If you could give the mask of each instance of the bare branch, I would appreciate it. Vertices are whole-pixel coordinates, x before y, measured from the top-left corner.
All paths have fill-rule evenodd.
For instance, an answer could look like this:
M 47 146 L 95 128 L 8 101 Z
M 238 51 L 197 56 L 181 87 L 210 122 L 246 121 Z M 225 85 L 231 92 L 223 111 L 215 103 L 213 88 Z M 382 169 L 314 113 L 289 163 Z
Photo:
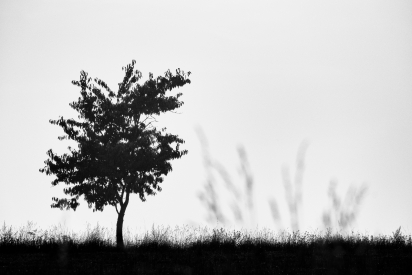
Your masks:
M 141 122 L 144 123 L 148 118 L 149 120 L 149 116 L 145 116 L 147 117 Z
M 176 114 L 183 114 L 181 113 L 175 112 L 173 111 L 168 111 L 173 113 Z
M 155 116 L 154 118 L 151 114 L 150 116 L 155 122 L 159 122 L 155 119 Z

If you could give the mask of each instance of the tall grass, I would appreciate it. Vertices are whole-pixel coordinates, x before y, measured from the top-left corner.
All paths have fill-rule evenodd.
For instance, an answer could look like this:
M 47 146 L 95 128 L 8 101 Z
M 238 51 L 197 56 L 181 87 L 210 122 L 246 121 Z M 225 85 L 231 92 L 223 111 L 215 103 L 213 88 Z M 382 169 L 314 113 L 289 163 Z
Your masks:
M 350 198 L 343 203 L 334 190 L 336 185 L 332 182 L 328 194 L 333 204 L 329 211 L 322 214 L 325 231 L 300 232 L 300 209 L 305 162 L 304 158 L 308 143 L 302 143 L 298 151 L 295 177 L 291 176 L 286 165 L 282 169 L 282 177 L 288 208 L 290 212 L 292 232 L 282 231 L 274 232 L 272 228 L 232 230 L 218 226 L 214 228 L 185 226 L 172 228 L 157 227 L 143 233 L 131 232 L 129 228 L 124 230 L 124 240 L 126 256 L 117 250 L 114 229 L 103 228 L 98 223 L 94 229 L 87 224 L 85 232 L 71 232 L 60 224 L 45 230 L 38 229 L 32 221 L 25 226 L 15 229 L 5 223 L 0 228 L 0 274 L 4 269 L 11 274 L 18 273 L 19 265 L 28 265 L 24 258 L 17 264 L 8 264 L 4 260 L 11 254 L 32 253 L 29 271 L 36 269 L 54 274 L 63 272 L 76 273 L 116 274 L 123 273 L 153 274 L 157 273 L 188 274 L 208 274 L 293 273 L 305 274 L 320 271 L 321 274 L 337 274 L 341 271 L 346 274 L 406 274 L 405 270 L 412 271 L 412 236 L 402 235 L 400 226 L 391 236 L 382 236 L 362 235 L 358 233 L 342 234 L 356 219 L 366 188 L 357 191 L 352 188 L 348 194 Z M 222 212 L 222 204 L 215 188 L 217 175 L 223 180 L 223 186 L 231 192 L 235 199 L 230 206 L 236 222 L 241 224 L 254 223 L 255 211 L 254 190 L 256 186 L 245 149 L 238 146 L 238 153 L 240 160 L 240 170 L 244 183 L 244 189 L 239 185 L 235 184 L 224 166 L 209 155 L 206 137 L 199 131 L 203 152 L 203 158 L 207 175 L 205 191 L 197 195 L 209 210 L 209 221 L 219 221 L 225 226 L 230 219 Z M 276 199 L 272 198 L 268 202 L 273 219 L 277 224 L 281 220 Z M 43 263 L 44 258 L 37 256 L 49 253 L 49 263 Z M 331 224 L 339 223 L 339 230 L 333 233 Z M 242 203 L 246 208 L 246 212 L 242 208 Z
M 214 222 L 216 219 L 226 226 L 231 219 L 222 211 L 223 204 L 216 188 L 219 178 L 223 181 L 222 185 L 235 197 L 230 206 L 236 224 L 255 224 L 255 215 L 254 190 L 256 186 L 245 149 L 242 145 L 237 148 L 240 162 L 240 172 L 244 186 L 234 183 L 231 176 L 220 162 L 211 156 L 207 139 L 200 127 L 196 129 L 199 138 L 203 157 L 203 163 L 206 173 L 206 181 L 203 190 L 198 193 L 198 197 L 208 210 L 207 222 Z M 358 189 L 351 186 L 348 191 L 344 200 L 339 197 L 335 191 L 337 184 L 336 180 L 331 180 L 327 194 L 330 198 L 331 204 L 321 215 L 324 229 L 335 227 L 341 232 L 346 232 L 356 220 L 367 190 L 367 186 L 363 185 Z M 309 143 L 304 140 L 299 147 L 296 159 L 295 175 L 290 175 L 289 167 L 286 165 L 281 166 L 281 172 L 286 201 L 290 214 L 290 224 L 292 231 L 299 231 L 301 215 L 300 210 L 302 206 L 302 190 L 305 167 L 305 156 Z M 278 201 L 274 196 L 268 200 L 268 205 L 273 220 L 275 224 L 282 224 L 282 218 L 280 214 Z M 242 204 L 246 206 L 246 211 L 242 210 Z
M 186 226 L 172 228 L 157 227 L 153 225 L 151 231 L 132 235 L 128 228 L 124 238 L 126 248 L 137 248 L 155 244 L 165 245 L 173 248 L 186 249 L 194 245 L 206 246 L 212 244 L 225 244 L 240 248 L 246 245 L 276 247 L 320 245 L 337 242 L 345 243 L 353 245 L 364 244 L 371 246 L 379 246 L 412 248 L 412 236 L 402 235 L 400 226 L 391 236 L 382 236 L 363 235 L 354 232 L 350 235 L 342 235 L 329 229 L 325 232 L 318 231 L 313 233 L 296 231 L 292 232 L 282 231 L 277 233 L 267 228 L 253 230 L 237 230 L 227 231 L 223 228 L 193 227 Z M 0 230 L 0 252 L 9 252 L 13 250 L 38 250 L 67 245 L 81 249 L 85 248 L 95 250 L 110 248 L 116 248 L 114 234 L 115 230 L 102 227 L 98 224 L 92 229 L 88 223 L 85 232 L 76 233 L 71 232 L 59 225 L 46 230 L 35 228 L 34 222 L 28 222 L 26 226 L 15 229 L 4 222 Z
M 98 226 L 81 234 L 69 233 L 59 227 L 44 231 L 27 226 L 16 231 L 4 224 L 0 231 L 0 274 L 182 274 L 412 274 L 412 237 L 402 235 L 399 228 L 390 236 L 362 236 L 358 233 L 347 236 L 332 234 L 330 229 L 324 233 L 295 232 L 289 233 L 285 231 L 277 234 L 266 229 L 254 232 L 242 231 L 226 231 L 222 228 L 209 229 L 205 228 L 155 228 L 141 235 L 125 234 L 125 248 L 119 252 L 108 229 Z

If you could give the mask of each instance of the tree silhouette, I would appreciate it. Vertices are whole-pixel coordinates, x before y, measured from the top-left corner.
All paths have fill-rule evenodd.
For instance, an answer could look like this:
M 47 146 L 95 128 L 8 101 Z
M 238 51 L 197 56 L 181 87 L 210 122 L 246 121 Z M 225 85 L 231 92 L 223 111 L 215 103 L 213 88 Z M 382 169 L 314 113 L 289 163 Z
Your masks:
M 170 160 L 180 158 L 188 152 L 187 150 L 179 151 L 179 145 L 185 142 L 176 135 L 165 133 L 166 127 L 158 131 L 152 124 L 155 120 L 154 115 L 173 110 L 182 106 L 183 102 L 179 101 L 180 93 L 175 96 L 165 96 L 166 92 L 189 83 L 190 71 L 187 75 L 178 68 L 175 76 L 168 70 L 163 77 L 153 78 L 153 74 L 149 72 L 149 79 L 142 85 L 137 84 L 142 75 L 138 70 L 134 71 L 135 60 L 122 69 L 126 72 L 123 80 L 119 85 L 117 96 L 102 80 L 95 78 L 93 82 L 86 72 L 81 71 L 80 81 L 72 81 L 73 84 L 80 87 L 82 97 L 68 105 L 80 113 L 79 118 L 85 121 L 80 122 L 70 119 L 49 120 L 51 124 L 58 125 L 62 127 L 66 135 L 57 138 L 60 140 L 69 139 L 75 140 L 79 146 L 78 151 L 74 150 L 69 146 L 70 155 L 66 154 L 59 156 L 55 155 L 51 149 L 47 152 L 49 159 L 44 162 L 46 166 L 39 172 L 58 176 L 52 183 L 53 187 L 62 182 L 70 186 L 64 189 L 64 194 L 72 196 L 70 200 L 53 198 L 52 208 L 69 209 L 77 210 L 79 196 L 83 195 L 90 208 L 94 207 L 93 211 L 103 211 L 104 206 L 110 205 L 114 206 L 118 215 L 116 230 L 116 240 L 118 248 L 124 248 L 122 229 L 125 212 L 129 202 L 129 194 L 134 193 L 139 194 L 140 200 L 145 201 L 145 194 L 153 195 L 162 190 L 158 184 L 163 182 L 163 175 L 167 175 L 172 169 Z M 108 92 L 108 99 L 102 92 L 100 86 Z M 116 97 L 116 103 L 111 102 Z

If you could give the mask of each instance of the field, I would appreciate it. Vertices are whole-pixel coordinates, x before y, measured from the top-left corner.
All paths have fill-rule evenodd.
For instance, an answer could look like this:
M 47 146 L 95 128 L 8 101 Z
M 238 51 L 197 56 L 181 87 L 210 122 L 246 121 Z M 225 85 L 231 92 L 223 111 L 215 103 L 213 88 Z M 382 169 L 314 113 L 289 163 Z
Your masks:
M 115 230 L 108 230 L 97 225 L 93 230 L 88 224 L 84 233 L 69 232 L 60 225 L 47 230 L 36 229 L 31 221 L 18 230 L 4 224 L 0 229 L 0 274 L 253 274 L 412 274 L 412 237 L 402 235 L 400 226 L 391 236 L 381 236 L 361 235 L 357 233 L 347 234 L 347 229 L 355 222 L 366 188 L 349 192 L 345 200 L 340 199 L 335 191 L 336 184 L 331 181 L 328 194 L 332 203 L 322 215 L 322 220 L 327 232 L 299 232 L 300 198 L 304 168 L 304 156 L 307 145 L 303 144 L 299 149 L 294 183 L 287 169 L 282 172 L 286 201 L 289 206 L 292 232 L 274 232 L 270 229 L 250 231 L 237 231 L 220 228 L 191 228 L 187 226 L 172 228 L 152 228 L 150 232 L 132 234 L 129 229 L 124 229 L 123 234 L 125 250 L 116 249 Z M 245 189 L 235 184 L 224 167 L 210 156 L 208 152 L 203 153 L 207 178 L 204 191 L 197 195 L 209 211 L 209 221 L 234 221 L 247 224 L 249 218 L 254 217 L 255 213 L 253 193 L 256 186 L 244 148 L 240 146 L 238 150 Z M 223 187 L 234 196 L 233 220 L 222 211 L 222 206 L 227 200 L 220 203 L 221 190 L 217 191 L 216 187 Z M 277 201 L 273 196 L 268 202 L 275 224 L 281 224 L 281 218 Z M 200 134 L 202 147 L 206 151 L 206 138 Z M 340 231 L 332 233 L 332 229 L 337 223 Z M 242 209 L 242 205 L 247 205 L 247 209 Z
M 296 232 L 291 233 L 283 232 L 276 234 L 267 229 L 255 232 L 245 231 L 226 232 L 223 228 L 210 230 L 206 228 L 155 228 L 141 235 L 131 236 L 130 231 L 124 232 L 125 250 L 117 251 L 113 233 L 97 225 L 93 230 L 88 226 L 84 234 L 67 233 L 61 226 L 46 230 L 33 229 L 33 223 L 29 222 L 26 226 L 16 230 L 4 224 L 0 230 L 0 274 L 119 274 L 123 273 L 136 274 L 412 274 L 412 237 L 402 235 L 399 228 L 390 236 L 363 236 L 354 233 L 344 236 L 337 233 L 333 234 L 330 230 L 313 234 Z

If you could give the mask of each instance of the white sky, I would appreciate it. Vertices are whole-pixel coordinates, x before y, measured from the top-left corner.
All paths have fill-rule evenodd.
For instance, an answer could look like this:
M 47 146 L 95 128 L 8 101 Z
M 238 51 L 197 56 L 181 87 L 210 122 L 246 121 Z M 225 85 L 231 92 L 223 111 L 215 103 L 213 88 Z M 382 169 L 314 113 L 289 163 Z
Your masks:
M 124 228 L 149 230 L 153 224 L 166 227 L 185 224 L 215 226 L 217 222 L 207 223 L 207 207 L 195 195 L 203 190 L 206 180 L 200 141 L 195 129 L 201 126 L 208 140 L 210 155 L 226 167 L 235 183 L 243 188 L 243 179 L 238 172 L 240 164 L 236 149 L 238 145 L 245 145 L 255 184 L 256 221 L 245 224 L 231 224 L 226 226 L 292 228 L 281 175 L 282 164 L 289 165 L 293 176 L 298 147 L 304 139 L 310 142 L 306 153 L 300 230 L 323 230 L 322 213 L 332 205 L 327 193 L 331 179 L 338 182 L 337 194 L 343 199 L 350 185 L 359 188 L 364 184 L 369 187 L 352 228 L 357 232 L 392 234 L 400 225 L 404 233 L 412 233 L 411 203 L 412 179 L 412 3 L 408 1 L 178 1 L 4 1 L 0 3 L 0 156 L 0 222 L 18 227 L 32 221 L 42 228 L 63 223 L 75 231 L 83 231 L 87 223 L 114 228 L 117 217 L 114 207 L 107 207 L 104 212 L 92 213 L 84 199 L 76 212 L 51 209 L 52 197 L 64 197 L 61 187 L 52 187 L 51 181 L 55 178 L 41 173 L 49 148 L 58 154 L 68 153 L 67 147 L 76 143 L 56 139 L 63 134 L 62 128 L 49 123 L 49 119 L 76 118 L 78 114 L 68 105 L 80 97 L 80 90 L 70 82 L 79 79 L 81 69 L 105 81 L 114 91 L 123 77 L 122 67 L 134 60 L 146 80 L 150 71 L 156 76 L 161 75 L 168 69 L 190 71 L 192 83 L 179 90 L 185 104 L 178 111 L 180 115 L 172 114 L 159 118 L 160 124 L 186 141 L 182 149 L 189 149 L 189 154 L 172 162 L 173 170 L 161 185 L 164 190 L 142 202 L 135 193 L 126 211 Z M 275 198 L 280 209 L 281 223 L 274 223 L 268 201 Z M 231 197 L 222 195 L 221 202 L 230 217 Z M 214 185 L 224 194 L 223 180 Z

